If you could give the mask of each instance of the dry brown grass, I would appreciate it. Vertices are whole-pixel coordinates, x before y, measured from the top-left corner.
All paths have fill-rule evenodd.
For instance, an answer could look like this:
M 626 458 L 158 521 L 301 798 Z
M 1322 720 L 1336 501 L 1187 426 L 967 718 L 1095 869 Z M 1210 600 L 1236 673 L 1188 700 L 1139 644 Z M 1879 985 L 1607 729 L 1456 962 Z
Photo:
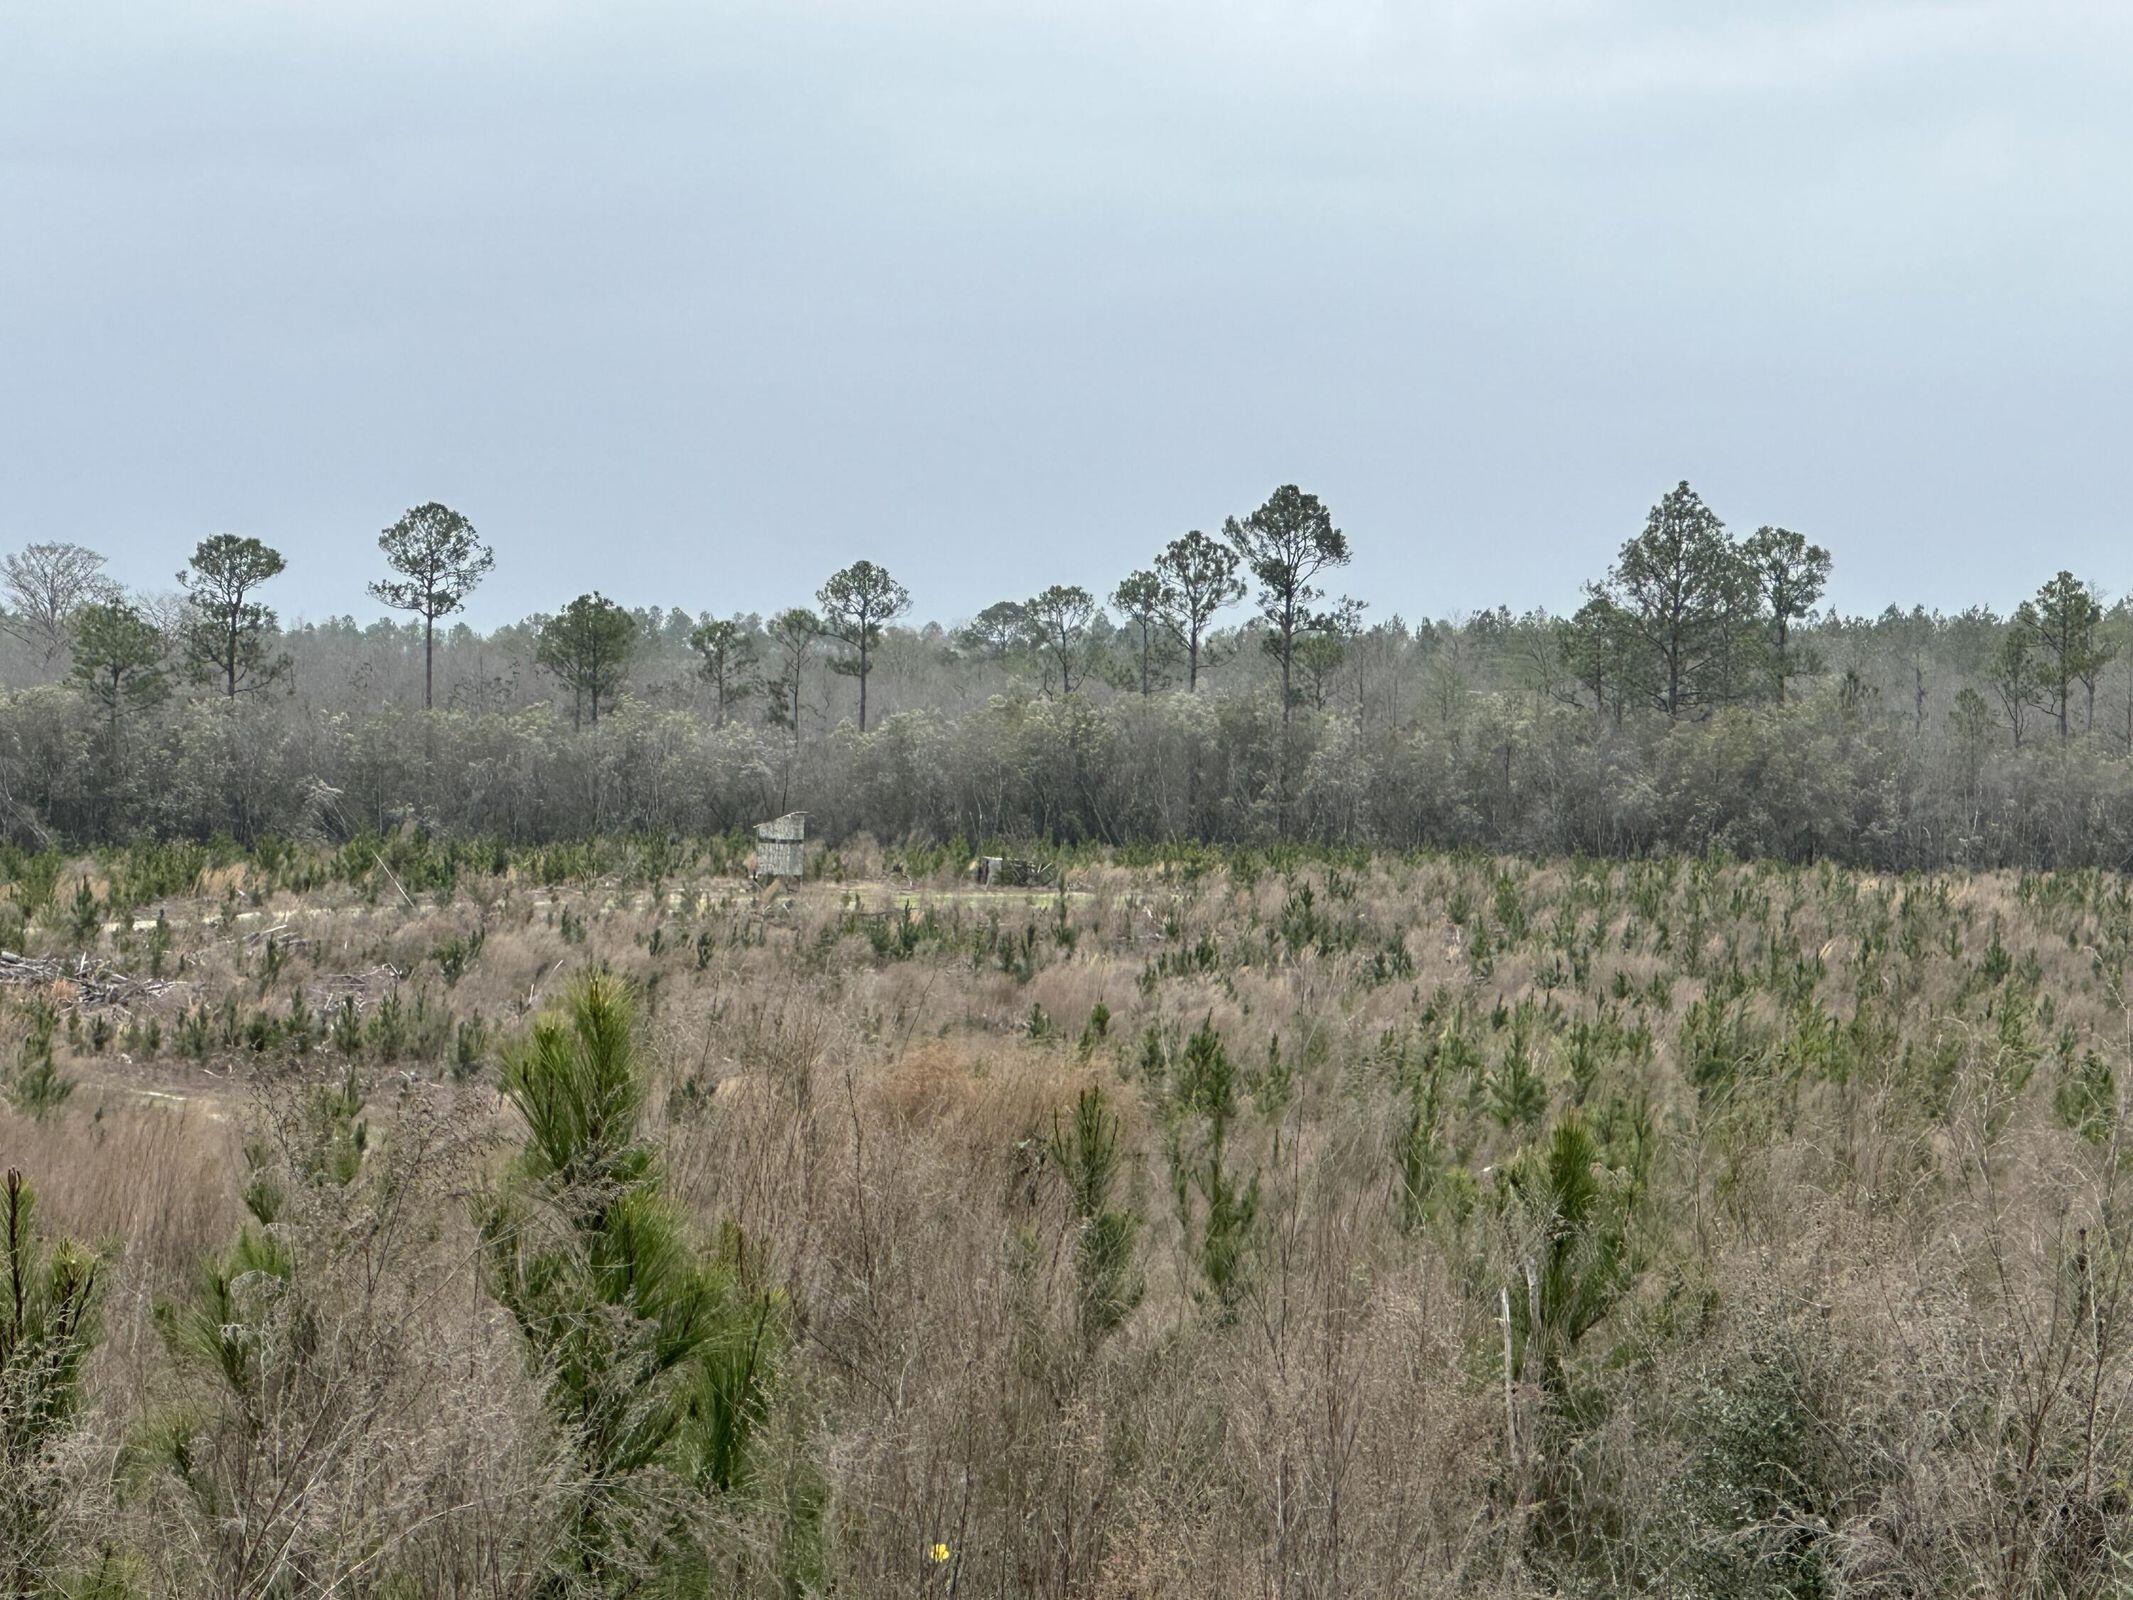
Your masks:
M 390 964 L 403 1000 L 505 1032 L 592 963 L 637 981 L 655 1080 L 653 1123 L 672 1190 L 711 1236 L 731 1225 L 792 1306 L 795 1339 L 769 1440 L 780 1482 L 819 1486 L 821 1567 L 841 1593 L 1096 1596 L 1627 1593 L 2105 1595 L 2133 1550 L 2121 1461 L 2133 1441 L 2119 1144 L 2081 1139 L 2058 1107 L 2084 1051 L 2107 1061 L 2121 1112 L 2133 1063 L 2109 972 L 2125 956 L 2107 894 L 2057 902 L 2007 877 L 1891 882 L 1737 866 L 1695 891 L 1686 866 L 1641 910 L 1631 868 L 1612 868 L 1604 913 L 1580 898 L 1592 868 L 1436 860 L 1180 881 L 1108 866 L 1078 873 L 1061 942 L 1057 904 L 936 884 L 942 938 L 902 951 L 868 893 L 811 883 L 765 920 L 723 881 L 670 882 L 671 906 L 618 882 L 558 890 L 494 880 L 420 907 L 324 898 L 278 971 L 206 901 L 180 931 L 162 1052 L 135 1061 L 60 1042 L 76 1095 L 45 1121 L 0 1109 L 0 1159 L 31 1171 L 55 1229 L 116 1244 L 107 1344 L 94 1375 L 96 1436 L 111 1445 L 167 1401 L 177 1381 L 147 1314 L 236 1232 L 244 1136 L 275 1101 L 344 1068 L 333 1040 L 173 1054 L 179 1004 L 284 1013 L 295 988 Z M 383 1153 L 416 1102 L 456 1129 L 412 1187 L 425 1221 L 392 1245 L 413 1289 L 387 1303 L 361 1298 L 363 1252 L 323 1255 L 327 1296 L 379 1398 L 334 1465 L 352 1527 L 411 1539 L 419 1501 L 387 1491 L 384 1462 L 410 1462 L 456 1512 L 417 1541 L 429 1593 L 522 1594 L 528 1523 L 484 1495 L 540 1505 L 552 1441 L 467 1252 L 467 1202 L 498 1160 L 494 1053 L 455 1073 L 449 1028 L 433 1052 L 359 1061 Z M 1517 1210 L 1507 1176 L 1571 1109 L 1570 1028 L 1602 1020 L 1650 1030 L 1650 1055 L 1610 1055 L 1579 1114 L 1648 1118 L 1631 1281 L 1579 1342 L 1567 1390 L 1504 1369 L 1501 1309 L 1546 1230 Z M 1142 1067 L 1146 1032 L 1171 1055 L 1203 1020 L 1219 1030 L 1242 1075 L 1225 1158 L 1260 1183 L 1248 1289 L 1225 1309 L 1200 1254 L 1207 1207 L 1171 1151 L 1194 1148 L 1194 1115 Z M 1102 1087 L 1125 1155 L 1111 1202 L 1135 1216 L 1142 1297 L 1117 1330 L 1090 1344 L 1077 1317 L 1079 1228 L 1044 1143 L 1084 1086 Z M 1402 1207 L 1399 1159 L 1421 1062 L 1447 1029 L 1467 1036 L 1479 1063 L 1444 1081 L 1431 1157 L 1455 1177 L 1419 1217 Z M 1685 1053 L 1692 1005 L 1736 1006 L 1751 1049 L 1715 1090 Z M 1499 1116 L 1493 1096 L 1518 1006 L 1539 1020 L 1537 1120 Z M 756 1506 L 735 1524 L 740 1592 L 775 1590 L 780 1510 Z M 1742 1472 L 1783 1459 L 1799 1491 L 1725 1507 L 1696 1487 L 1737 1449 Z M 1809 1011 L 1872 1041 L 1840 1073 L 1805 1055 Z M 1528 929 L 1476 964 L 1475 922 L 1495 923 L 1499 873 L 1512 880 Z M 155 1580 L 177 1594 L 214 1569 L 209 1539 Z M 1550 928 L 1567 904 L 1586 971 L 1572 982 Z M 435 952 L 479 928 L 480 953 L 449 983 Z M 1328 934 L 1294 937 L 1292 896 L 1307 884 Z M 1994 918 L 2016 971 L 1980 980 Z M 1902 947 L 1904 897 L 1919 897 L 1921 942 Z M 1820 960 L 1804 992 L 1768 974 Z M 936 1540 L 955 1551 L 951 1579 L 925 1559 Z M 96 1503 L 123 1533 L 143 1513 Z M 2010 1006 L 2027 1071 L 2010 1068 Z

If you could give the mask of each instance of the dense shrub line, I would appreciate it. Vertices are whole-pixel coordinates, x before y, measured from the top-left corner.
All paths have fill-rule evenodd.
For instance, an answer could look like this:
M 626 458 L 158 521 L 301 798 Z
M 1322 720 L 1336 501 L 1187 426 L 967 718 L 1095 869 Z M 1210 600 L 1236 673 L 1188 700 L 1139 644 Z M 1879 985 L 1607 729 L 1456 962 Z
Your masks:
M 499 713 L 382 711 L 315 716 L 286 701 L 200 702 L 112 747 L 66 690 L 41 687 L 0 699 L 0 822 L 15 847 L 304 838 L 338 843 L 415 826 L 452 841 L 557 846 L 598 836 L 724 836 L 789 807 L 809 810 L 815 836 L 925 842 L 1018 840 L 1120 847 L 1291 842 L 1553 854 L 1706 853 L 1908 871 L 1948 866 L 2118 867 L 2133 859 L 2133 763 L 2099 739 L 2029 742 L 1920 738 L 1905 724 L 1861 717 L 1838 696 L 1720 712 L 1704 720 L 1615 720 L 1511 692 L 1477 696 L 1454 722 L 1365 729 L 1336 711 L 1282 719 L 1274 696 L 998 697 L 965 712 L 907 711 L 798 745 L 778 729 L 712 722 L 691 710 L 626 698 L 595 727 L 575 730 L 545 706 Z

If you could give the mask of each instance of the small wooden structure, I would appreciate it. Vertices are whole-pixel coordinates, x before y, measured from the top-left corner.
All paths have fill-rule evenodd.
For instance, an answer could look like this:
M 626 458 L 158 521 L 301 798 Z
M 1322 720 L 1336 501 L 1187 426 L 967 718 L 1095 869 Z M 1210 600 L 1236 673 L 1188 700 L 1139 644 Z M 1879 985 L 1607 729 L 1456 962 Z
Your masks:
M 978 858 L 974 871 L 975 880 L 982 885 L 1021 887 L 1054 886 L 1057 880 L 1056 871 L 1050 865 L 1025 859 L 987 856 Z
M 799 878 L 804 874 L 804 846 L 807 812 L 794 811 L 767 822 L 757 823 L 754 874 L 758 880 L 782 877 Z

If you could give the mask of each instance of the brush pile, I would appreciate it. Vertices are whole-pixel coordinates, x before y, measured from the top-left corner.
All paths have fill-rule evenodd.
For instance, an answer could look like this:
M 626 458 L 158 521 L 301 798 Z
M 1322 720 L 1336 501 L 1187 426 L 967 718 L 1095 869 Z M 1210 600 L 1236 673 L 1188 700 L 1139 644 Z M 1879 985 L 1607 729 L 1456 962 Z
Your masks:
M 128 1004 L 166 992 L 171 986 L 169 980 L 138 978 L 82 954 L 71 961 L 49 957 L 35 957 L 0 949 L 0 985 L 35 986 L 51 989 L 53 1002 L 62 1007 L 90 1012 Z

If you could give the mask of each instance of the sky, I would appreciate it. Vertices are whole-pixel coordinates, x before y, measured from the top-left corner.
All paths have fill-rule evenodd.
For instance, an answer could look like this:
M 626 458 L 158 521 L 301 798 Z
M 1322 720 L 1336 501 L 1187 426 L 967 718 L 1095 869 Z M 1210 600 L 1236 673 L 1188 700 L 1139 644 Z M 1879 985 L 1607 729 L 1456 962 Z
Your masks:
M 2064 565 L 2115 595 L 2133 588 L 2133 8 L 2114 0 L 1397 0 L 597 0 L 0 0 L 0 548 L 59 538 L 102 550 L 123 582 L 163 590 L 195 540 L 217 531 L 260 536 L 290 559 L 269 595 L 286 616 L 375 615 L 376 533 L 412 503 L 442 499 L 470 516 L 499 558 L 468 619 L 493 626 L 595 588 L 622 601 L 724 613 L 804 602 L 830 570 L 866 556 L 907 583 L 918 616 L 951 621 L 1058 581 L 1106 592 L 1169 540 L 1298 483 L 1326 500 L 1356 553 L 1335 587 L 1371 600 L 1373 618 L 1572 605 L 1667 487 L 1686 477 L 1735 531 L 1782 524 L 1832 549 L 1839 607 L 2008 605 Z

